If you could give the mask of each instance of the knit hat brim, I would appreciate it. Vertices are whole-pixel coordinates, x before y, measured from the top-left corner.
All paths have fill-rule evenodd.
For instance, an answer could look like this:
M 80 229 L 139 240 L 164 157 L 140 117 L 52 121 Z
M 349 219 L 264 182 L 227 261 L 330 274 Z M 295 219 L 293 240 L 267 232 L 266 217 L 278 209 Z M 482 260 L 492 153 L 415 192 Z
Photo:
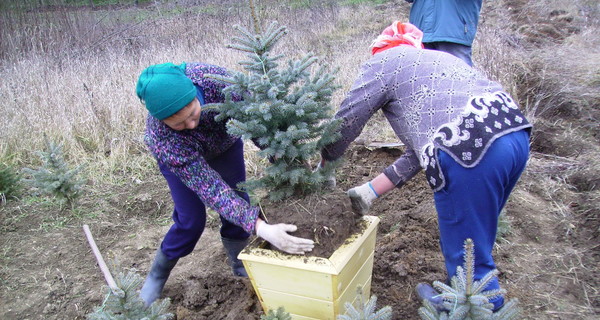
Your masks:
M 185 63 L 180 65 L 175 65 L 171 63 L 165 63 L 147 67 L 141 74 L 138 80 L 136 91 L 137 95 L 142 101 L 151 115 L 159 120 L 163 120 L 171 116 L 189 104 L 196 96 L 196 89 L 192 81 L 185 75 Z

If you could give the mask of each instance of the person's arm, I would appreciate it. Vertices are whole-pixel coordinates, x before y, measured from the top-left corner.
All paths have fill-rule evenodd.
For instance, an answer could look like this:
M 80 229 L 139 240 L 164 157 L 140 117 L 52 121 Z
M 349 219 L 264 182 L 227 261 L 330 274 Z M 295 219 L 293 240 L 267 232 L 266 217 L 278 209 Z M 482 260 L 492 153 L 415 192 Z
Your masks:
M 343 120 L 340 128 L 341 138 L 334 143 L 324 147 L 321 153 L 323 161 L 332 161 L 341 157 L 351 142 L 355 140 L 362 131 L 365 125 L 372 115 L 388 103 L 389 99 L 388 95 L 390 91 L 387 87 L 388 77 L 383 71 L 383 63 L 380 63 L 379 59 L 373 59 L 364 64 L 358 77 L 342 103 L 335 117 Z
M 413 150 L 407 145 L 406 152 L 391 165 L 384 169 L 383 174 L 385 174 L 390 181 L 398 188 L 399 188 L 416 175 L 422 168 L 418 157 Z
M 194 191 L 205 205 L 218 213 L 227 220 L 241 227 L 248 233 L 253 233 L 257 218 L 259 213 L 259 209 L 251 205 L 245 200 L 239 196 L 205 160 L 197 146 L 187 146 L 181 143 L 177 144 L 174 141 L 171 145 L 167 142 L 155 148 L 155 155 L 160 163 L 165 165 L 189 188 Z
M 252 206 L 242 198 L 224 182 L 218 173 L 211 168 L 202 156 L 197 156 L 195 160 L 188 163 L 182 162 L 172 162 L 169 169 L 181 179 L 183 183 L 198 194 L 203 203 L 220 214 L 224 218 L 241 227 L 249 233 L 253 233 L 267 241 L 282 251 L 293 254 L 303 254 L 312 250 L 315 244 L 312 240 L 295 237 L 287 233 L 296 231 L 296 225 L 281 224 L 270 225 L 258 217 L 259 213 L 259 208 Z
M 352 208 L 355 213 L 363 215 L 368 213 L 373 201 L 396 187 L 401 187 L 404 183 L 412 178 L 420 169 L 418 159 L 412 149 L 408 149 L 408 151 L 399 158 L 395 163 L 388 167 L 380 174 L 372 180 L 368 182 L 350 189 L 347 193 L 350 198 L 352 204 Z

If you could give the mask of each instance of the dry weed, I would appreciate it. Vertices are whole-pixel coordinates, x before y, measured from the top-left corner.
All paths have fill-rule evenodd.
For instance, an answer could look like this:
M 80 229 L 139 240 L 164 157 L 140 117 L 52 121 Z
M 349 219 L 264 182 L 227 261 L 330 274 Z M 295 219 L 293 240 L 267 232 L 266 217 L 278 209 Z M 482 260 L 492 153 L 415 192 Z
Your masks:
M 163 6 L 155 5 L 142 9 L 104 10 L 89 11 L 64 9 L 30 14 L 26 12 L 8 21 L 17 24 L 38 20 L 38 28 L 3 28 L 7 40 L 2 47 L 4 57 L 0 71 L 3 81 L 0 85 L 0 111 L 5 115 L 0 122 L 2 142 L 0 146 L 0 159 L 7 159 L 10 154 L 13 163 L 26 164 L 35 158 L 30 155 L 42 146 L 42 133 L 63 144 L 68 160 L 76 163 L 89 162 L 89 174 L 94 179 L 110 179 L 113 172 L 141 173 L 152 165 L 142 141 L 146 111 L 135 96 L 135 82 L 140 71 L 150 64 L 169 62 L 203 61 L 236 69 L 240 54 L 224 47 L 233 32 L 232 24 L 245 24 L 250 16 L 243 3 L 232 1 L 226 7 L 207 2 L 199 5 L 181 6 L 170 3 Z M 336 78 L 342 88 L 334 96 L 334 103 L 339 103 L 355 77 L 360 64 L 368 58 L 368 47 L 375 34 L 372 30 L 382 28 L 392 21 L 371 22 L 381 20 L 381 12 L 366 6 L 340 7 L 335 1 L 321 1 L 318 6 L 296 7 L 268 0 L 258 1 L 264 19 L 284 21 L 290 29 L 286 46 L 279 47 L 279 51 L 293 58 L 311 51 L 327 60 L 333 68 L 340 67 Z M 51 22 L 55 25 L 50 29 L 42 27 Z M 27 143 L 23 145 L 23 137 L 27 137 Z M 30 43 L 21 43 L 30 38 Z

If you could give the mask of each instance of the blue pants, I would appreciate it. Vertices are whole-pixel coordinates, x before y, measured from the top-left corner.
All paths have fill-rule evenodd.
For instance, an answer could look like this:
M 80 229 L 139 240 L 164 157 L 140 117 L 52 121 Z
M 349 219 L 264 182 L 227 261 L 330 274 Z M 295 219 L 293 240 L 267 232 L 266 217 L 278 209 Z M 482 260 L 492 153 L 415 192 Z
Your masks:
M 174 204 L 174 208 L 172 216 L 174 222 L 162 241 L 161 250 L 171 260 L 185 256 L 192 252 L 204 230 L 206 221 L 206 207 L 195 192 L 188 188 L 174 173 L 170 172 L 166 166 L 158 164 L 160 169 L 168 184 Z M 217 157 L 208 161 L 211 168 L 218 172 L 227 184 L 234 189 L 239 182 L 243 182 L 246 178 L 245 165 L 243 155 L 243 142 L 239 140 L 229 149 Z M 220 231 L 221 237 L 237 240 L 247 239 L 250 235 L 240 227 L 220 217 L 222 225 Z M 240 191 L 236 191 L 240 197 L 249 202 L 248 194 Z
M 475 280 L 479 280 L 486 274 L 496 268 L 492 255 L 492 251 L 495 241 L 499 215 L 516 183 L 525 167 L 529 156 L 529 135 L 527 131 L 522 130 L 503 136 L 492 143 L 489 149 L 479 164 L 472 168 L 465 168 L 459 164 L 444 151 L 439 150 L 439 161 L 446 178 L 446 187 L 434 194 L 434 198 L 438 217 L 440 236 L 440 243 L 445 262 L 446 268 L 449 278 L 456 274 L 456 268 L 463 265 L 464 259 L 464 241 L 470 237 L 474 243 L 475 265 Z M 485 290 L 498 289 L 499 283 L 497 277 Z M 499 298 L 492 302 L 496 308 L 502 306 L 504 298 Z
M 451 54 L 459 58 L 469 65 L 469 66 L 473 66 L 472 57 L 472 47 L 461 44 L 449 42 L 433 42 L 429 43 L 423 43 L 424 47 L 428 49 L 446 52 Z

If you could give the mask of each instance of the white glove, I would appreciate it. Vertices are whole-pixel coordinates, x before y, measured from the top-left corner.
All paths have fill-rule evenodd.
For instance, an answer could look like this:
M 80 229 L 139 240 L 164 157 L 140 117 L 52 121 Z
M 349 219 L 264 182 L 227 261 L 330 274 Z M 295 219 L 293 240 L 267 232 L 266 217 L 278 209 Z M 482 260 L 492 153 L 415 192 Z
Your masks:
M 303 254 L 312 251 L 315 243 L 311 240 L 292 236 L 287 233 L 297 231 L 297 227 L 294 225 L 280 223 L 280 224 L 271 225 L 261 220 L 259 220 L 256 225 L 256 234 L 263 239 L 267 241 L 280 250 L 292 254 Z

